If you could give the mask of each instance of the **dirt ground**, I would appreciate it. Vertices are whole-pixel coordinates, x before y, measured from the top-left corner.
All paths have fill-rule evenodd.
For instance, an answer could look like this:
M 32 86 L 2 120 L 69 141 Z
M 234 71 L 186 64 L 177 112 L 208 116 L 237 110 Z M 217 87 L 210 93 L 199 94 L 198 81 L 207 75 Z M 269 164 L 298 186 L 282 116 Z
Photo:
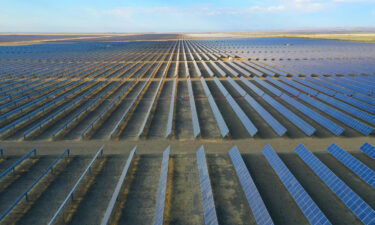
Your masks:
M 78 141 L 74 140 L 60 141 L 0 141 L 0 148 L 5 149 L 3 153 L 12 155 L 25 153 L 34 148 L 38 148 L 38 154 L 58 154 L 67 148 L 71 149 L 72 154 L 92 154 L 98 150 L 102 145 L 105 145 L 105 153 L 112 154 L 117 154 L 128 153 L 136 144 L 138 153 L 161 153 L 166 147 L 171 146 L 172 154 L 187 153 L 193 153 L 203 144 L 207 153 L 226 153 L 232 146 L 237 145 L 242 153 L 253 153 L 260 152 L 266 144 L 272 145 L 277 152 L 292 152 L 299 144 L 303 144 L 312 151 L 325 151 L 326 148 L 334 142 L 346 150 L 356 152 L 360 146 L 366 142 L 375 145 L 375 138 L 371 137 L 354 137 L 350 138 L 346 137 L 314 138 L 315 137 L 301 138 L 294 138 L 282 137 L 280 138 L 263 139 L 259 138 L 250 138 L 237 140 L 225 139 L 181 139 L 177 140 L 169 139 L 153 139 L 145 140 L 139 139 L 114 141 L 112 140 L 98 140 Z

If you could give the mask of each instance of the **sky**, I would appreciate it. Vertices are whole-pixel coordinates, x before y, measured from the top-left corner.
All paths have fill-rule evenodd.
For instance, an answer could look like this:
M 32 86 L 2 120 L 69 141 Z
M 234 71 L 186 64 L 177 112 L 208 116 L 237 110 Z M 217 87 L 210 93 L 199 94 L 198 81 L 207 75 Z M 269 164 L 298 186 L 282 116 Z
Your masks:
M 0 32 L 79 32 L 83 33 L 92 32 L 207 32 L 234 31 L 259 31 L 322 28 L 345 27 L 375 27 L 375 0 L 173 0 L 89 0 L 0 0 Z

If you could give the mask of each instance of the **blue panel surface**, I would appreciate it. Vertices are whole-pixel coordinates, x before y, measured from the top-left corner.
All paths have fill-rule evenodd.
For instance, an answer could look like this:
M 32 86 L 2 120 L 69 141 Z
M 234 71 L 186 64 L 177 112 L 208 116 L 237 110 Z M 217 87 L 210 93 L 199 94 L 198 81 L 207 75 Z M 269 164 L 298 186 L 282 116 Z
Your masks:
M 289 120 L 296 126 L 301 130 L 307 135 L 310 136 L 314 134 L 316 130 L 316 129 L 306 122 L 301 118 L 297 115 L 288 109 L 276 100 L 271 97 L 268 95 L 264 95 L 264 100 L 278 111 Z
M 347 167 L 354 173 L 357 175 L 370 185 L 375 188 L 375 172 L 353 156 L 349 153 L 335 144 L 331 144 L 326 150 Z
M 370 157 L 374 159 L 375 159 L 375 147 L 369 144 L 370 143 L 367 143 L 363 144 L 360 148 L 360 150 Z
M 237 147 L 235 145 L 228 153 L 231 159 L 237 175 L 240 182 L 243 190 L 256 221 L 258 225 L 269 225 L 274 224 L 261 197 L 257 188 L 247 168 Z
M 270 145 L 266 145 L 262 151 L 264 156 L 265 156 L 269 163 L 293 198 L 305 216 L 311 224 L 331 224 L 324 214 L 323 214 L 319 208 L 304 189 L 302 186 L 279 157 Z
M 168 147 L 163 153 L 163 154 L 160 177 L 159 181 L 159 185 L 157 193 L 156 202 L 156 207 L 154 220 L 153 224 L 156 225 L 162 225 L 164 221 L 165 200 L 166 196 L 167 181 L 168 175 L 169 158 L 170 152 L 170 147 Z
M 206 225 L 218 225 L 218 221 L 216 211 L 213 195 L 212 190 L 209 174 L 206 161 L 205 151 L 203 146 L 201 146 L 198 150 L 196 154 L 197 158 L 198 169 L 199 175 L 201 194 L 203 206 L 204 221 Z
M 375 223 L 375 211 L 361 198 L 348 186 L 339 178 L 323 163 L 311 152 L 307 148 L 302 145 L 300 145 L 294 150 L 299 156 L 314 172 L 336 195 L 340 199 L 344 202 L 347 207 L 362 221 L 362 223 L 370 225 Z

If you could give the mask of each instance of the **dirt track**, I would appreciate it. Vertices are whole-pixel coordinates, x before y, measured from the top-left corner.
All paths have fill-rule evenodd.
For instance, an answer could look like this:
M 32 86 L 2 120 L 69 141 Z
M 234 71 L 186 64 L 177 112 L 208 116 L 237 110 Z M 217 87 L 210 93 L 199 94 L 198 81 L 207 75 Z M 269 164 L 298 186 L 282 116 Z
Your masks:
M 358 149 L 363 143 L 367 142 L 374 145 L 375 141 L 374 137 L 361 137 L 345 138 L 341 137 L 321 138 L 297 138 L 293 139 L 285 137 L 283 138 L 273 138 L 269 139 L 253 138 L 238 140 L 226 140 L 184 139 L 175 140 L 161 139 L 135 140 L 118 141 L 100 140 L 78 141 L 4 141 L 0 142 L 0 146 L 6 149 L 9 154 L 18 154 L 25 153 L 32 148 L 37 148 L 40 154 L 60 154 L 65 148 L 70 148 L 73 154 L 92 154 L 98 150 L 101 145 L 105 144 L 105 152 L 109 154 L 115 154 L 128 153 L 137 144 L 139 153 L 161 153 L 167 146 L 171 145 L 173 154 L 184 153 L 190 153 L 194 152 L 203 144 L 207 152 L 212 153 L 226 153 L 233 145 L 237 145 L 242 153 L 253 153 L 260 152 L 266 144 L 271 144 L 277 152 L 292 152 L 299 144 L 303 144 L 313 151 L 324 151 L 330 144 L 335 143 L 350 151 L 358 151 Z

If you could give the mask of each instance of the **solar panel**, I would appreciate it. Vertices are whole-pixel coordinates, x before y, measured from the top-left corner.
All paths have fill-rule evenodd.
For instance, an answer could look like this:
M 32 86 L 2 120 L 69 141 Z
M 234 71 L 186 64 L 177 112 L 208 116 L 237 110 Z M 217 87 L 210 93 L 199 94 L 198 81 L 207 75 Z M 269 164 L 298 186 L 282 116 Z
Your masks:
M 366 95 L 363 95 L 359 93 L 353 93 L 352 97 L 353 97 L 360 100 L 374 105 L 375 103 L 375 102 L 374 98 Z
M 269 77 L 265 78 L 270 82 L 279 87 L 290 93 L 290 94 L 294 96 L 298 96 L 300 93 L 301 92 L 283 83 L 278 81 L 273 78 Z M 287 81 L 287 78 L 283 78 L 286 79 Z M 279 77 L 282 78 L 284 77 Z
M 160 177 L 158 191 L 157 190 L 156 206 L 155 215 L 153 224 L 156 225 L 162 225 L 164 221 L 164 213 L 165 207 L 166 191 L 167 185 L 168 171 L 169 161 L 170 149 L 170 145 L 163 153 L 163 154 Z
M 375 147 L 369 144 L 370 143 L 367 143 L 363 144 L 360 148 L 360 150 L 370 157 L 374 159 L 375 159 Z
M 80 104 L 80 102 L 84 101 L 86 97 L 90 96 L 94 91 L 99 88 L 102 84 L 98 84 L 88 89 L 90 90 L 86 90 L 77 97 L 70 101 L 66 104 L 54 111 L 49 113 L 47 117 L 46 115 L 42 120 L 37 122 L 38 123 L 34 123 L 32 127 L 28 128 L 27 130 L 23 132 L 23 136 L 25 139 L 45 127 L 55 118 L 62 114 L 70 111 L 76 104 Z
M 174 79 L 172 89 L 171 98 L 168 115 L 167 125 L 165 137 L 169 137 L 172 133 L 174 117 L 175 105 L 176 92 L 177 84 L 177 79 Z
M 247 116 L 237 103 L 232 97 L 233 96 L 228 95 L 227 98 L 226 98 L 229 103 L 236 114 L 237 116 L 240 120 L 249 134 L 251 136 L 255 136 L 258 131 L 258 130 L 252 122 Z
M 355 116 L 372 124 L 375 124 L 375 116 L 371 114 L 354 107 L 345 103 L 328 96 L 323 94 L 320 94 L 316 96 L 318 97 L 318 98 L 338 108 Z
M 204 51 L 203 49 L 200 53 L 203 57 L 205 60 L 210 60 L 210 59 L 204 52 Z
M 183 47 L 184 64 L 185 68 L 185 75 L 186 77 L 190 77 L 190 75 L 188 63 L 187 61 L 185 51 Z
M 323 94 L 318 94 L 317 97 L 322 100 L 338 108 L 355 116 L 370 123 L 375 124 L 375 116 L 372 115 L 359 109 L 349 105 L 345 103 L 328 96 Z
M 373 92 L 373 85 L 371 85 L 371 83 L 357 79 L 353 77 L 347 76 L 343 76 L 345 77 L 340 77 L 341 80 L 346 83 L 355 85 L 356 86 L 362 87 L 367 90 L 369 95 L 371 95 Z
M 198 77 L 201 77 L 202 75 L 201 71 L 200 70 L 196 61 L 194 59 L 193 61 L 193 65 L 194 67 Z M 191 58 L 193 58 L 191 54 L 190 52 Z
M 239 84 L 230 77 L 228 77 L 227 80 L 235 89 L 238 93 L 239 91 L 239 94 L 243 97 L 247 95 L 247 92 L 240 86 L 239 85 Z
M 273 222 L 255 184 L 245 164 L 237 147 L 235 145 L 228 153 L 231 159 L 237 175 L 243 190 L 256 221 L 257 225 L 269 225 L 273 224 Z
M 213 71 L 212 71 L 204 61 L 201 61 L 202 64 L 209 75 L 209 76 L 213 77 L 214 75 Z M 199 56 L 198 53 L 197 55 Z
M 172 76 L 177 77 L 178 77 L 179 69 L 179 65 L 180 65 L 179 61 L 181 60 L 179 60 L 180 54 L 180 43 L 179 41 L 178 45 L 176 57 L 175 62 L 175 68 L 174 75 Z
M 37 178 L 32 182 L 20 196 L 0 215 L 0 221 L 1 221 L 6 217 L 11 214 L 17 205 L 24 199 L 27 201 L 29 200 L 29 195 L 37 185 L 41 183 L 42 179 L 43 179 L 49 174 L 53 172 L 53 170 L 56 166 L 65 156 L 69 156 L 71 150 L 67 149 L 63 152 L 63 153 L 58 156 Z
M 217 106 L 215 101 L 213 98 L 204 78 L 202 76 L 201 81 L 202 85 L 206 95 L 208 97 L 208 101 L 209 103 L 215 119 L 217 123 L 222 137 L 224 137 L 228 136 L 229 132 L 229 129 L 226 124 L 220 111 Z
M 335 85 L 329 83 L 325 81 L 314 78 L 308 77 L 305 78 L 308 79 L 310 81 L 317 83 L 321 85 L 329 88 L 334 90 L 338 92 L 344 93 L 350 95 L 354 94 L 353 93 L 353 92 L 348 90 Z
M 256 75 L 261 77 L 262 75 L 263 77 L 263 73 L 253 68 L 248 65 L 247 65 L 244 63 L 240 61 L 235 61 L 235 62 L 252 73 Z
M 141 84 L 140 91 L 139 89 L 135 97 L 134 97 L 123 113 L 121 117 L 112 130 L 109 135 L 111 137 L 109 138 L 113 138 L 116 137 L 122 128 L 121 127 L 126 118 L 131 111 L 132 107 L 137 104 L 136 103 L 138 98 L 144 90 L 147 85 L 148 85 L 150 81 L 150 77 L 149 79 Z
M 346 79 L 358 82 L 364 84 L 368 84 L 370 86 L 374 86 L 375 83 L 370 79 L 366 79 L 365 77 L 361 76 L 356 76 L 354 77 L 350 76 L 346 76 L 345 79 Z
M 306 122 L 304 120 L 288 109 L 276 100 L 272 98 L 272 97 L 268 95 L 264 95 L 263 97 L 265 101 L 271 105 L 275 109 L 279 112 L 307 135 L 310 136 L 314 134 L 316 130 L 316 129 Z
M 233 98 L 226 89 L 221 83 L 217 77 L 215 77 L 214 80 L 215 84 L 216 83 L 223 95 L 225 95 L 227 101 L 230 105 L 233 110 L 242 123 L 246 129 L 250 136 L 254 136 L 258 131 L 254 124 L 252 122 L 243 111 L 236 101 Z
M 103 225 L 107 225 L 109 222 L 113 213 L 115 206 L 122 188 L 125 181 L 126 176 L 133 160 L 135 153 L 136 155 L 137 146 L 135 146 L 130 152 L 127 160 L 123 168 L 120 176 L 117 182 L 111 198 L 108 204 L 105 212 L 101 222 L 100 224 Z
M 216 211 L 213 195 L 211 185 L 209 174 L 206 161 L 205 151 L 203 146 L 201 146 L 198 150 L 196 154 L 197 158 L 198 169 L 199 175 L 201 194 L 202 199 L 203 207 L 204 220 L 206 225 L 218 225 L 218 221 Z
M 212 95 L 209 88 L 208 87 L 206 82 L 204 78 L 202 76 L 200 79 L 201 81 L 201 85 L 202 83 L 203 89 L 204 91 L 206 96 L 209 97 Z
M 216 61 L 221 65 L 234 76 L 237 76 L 235 77 L 239 76 L 239 73 L 235 71 L 227 65 L 222 61 L 218 60 L 220 61 Z
M 59 88 L 45 95 L 39 97 L 23 105 L 9 111 L 10 112 L 4 113 L 0 116 L 0 120 L 3 120 L 14 115 L 14 114 L 27 109 L 27 108 L 31 107 L 35 104 L 37 104 L 40 102 L 44 101 L 44 100 L 52 97 L 54 99 L 53 103 L 58 102 L 62 100 L 68 96 L 75 93 L 78 89 L 76 88 L 80 85 L 74 86 L 78 83 L 77 82 L 73 82 L 68 85 Z M 75 88 L 70 89 L 62 95 L 58 97 L 56 95 L 63 91 L 68 87 L 69 87 L 72 86 Z M 89 86 L 90 82 L 87 83 L 82 85 L 81 87 Z M 47 109 L 50 105 L 49 103 L 42 107 Z
M 252 78 L 258 83 L 270 91 L 277 96 L 279 96 L 283 94 L 282 91 L 281 91 L 278 89 L 274 87 L 257 77 Z
M 257 94 L 257 95 L 262 96 L 265 94 L 264 91 L 263 91 L 259 88 L 250 82 L 250 81 L 243 77 L 240 78 L 243 83 L 249 88 Z
M 212 54 L 208 52 L 207 55 L 209 55 L 213 60 L 217 60 L 218 58 Z
M 348 83 L 341 79 L 340 79 L 333 77 L 327 78 L 329 77 L 324 77 L 323 79 L 328 81 L 330 82 L 334 82 L 337 86 L 337 84 L 348 89 L 361 93 L 365 95 L 367 95 L 371 94 L 371 91 L 366 89 L 365 87 L 359 87 L 353 84 L 353 82 Z
M 66 209 L 65 206 L 66 208 L 69 204 L 68 203 L 74 200 L 73 197 L 76 192 L 82 184 L 84 179 L 88 176 L 89 172 L 91 171 L 94 165 L 96 161 L 97 163 L 99 156 L 100 158 L 103 154 L 104 148 L 104 144 L 96 153 L 78 179 L 70 190 L 70 191 L 63 202 L 60 204 L 59 202 L 59 207 L 47 224 L 49 225 L 56 224 L 58 219 L 61 215 Z
M 282 95 L 281 98 L 282 99 L 293 106 L 298 110 L 302 112 L 309 117 L 319 124 L 324 127 L 331 132 L 336 135 L 340 135 L 344 132 L 344 128 L 343 128 L 332 121 L 331 120 L 316 112 L 310 108 L 299 102 L 293 98 L 286 95 Z
M 280 179 L 285 187 L 289 192 L 301 210 L 307 219 L 311 224 L 331 224 L 324 214 L 323 214 L 319 208 L 304 189 L 302 186 L 279 157 L 270 145 L 266 145 L 262 151 L 269 163 Z
M 213 77 L 215 78 L 213 79 L 215 83 L 219 89 L 221 93 L 222 93 L 224 97 L 226 97 L 230 94 L 229 93 L 217 77 Z
M 246 75 L 244 76 L 250 77 L 251 75 L 252 74 L 241 67 L 234 63 L 230 61 L 226 62 L 237 70 L 241 72 L 241 74 Z
M 269 70 L 270 71 L 272 71 L 280 75 L 284 76 L 288 76 L 288 73 L 287 73 L 283 71 L 278 68 L 274 68 L 276 67 L 274 65 L 273 67 L 269 65 L 264 63 L 264 62 L 257 61 L 256 64 L 257 64 Z
M 198 118 L 197 113 L 194 96 L 191 82 L 190 77 L 187 81 L 189 97 L 190 107 L 192 115 L 193 134 L 193 135 L 195 138 L 199 136 L 201 132 Z
M 375 106 L 372 105 L 365 102 L 363 102 L 354 98 L 343 94 L 337 93 L 336 95 L 335 93 L 335 98 L 339 99 L 348 103 L 352 105 L 367 111 L 373 113 L 375 113 Z
M 217 66 L 215 62 L 211 61 L 209 61 L 209 62 L 221 76 L 225 77 L 226 75 L 226 74 L 218 65 Z
M 335 144 L 331 144 L 327 149 L 330 154 L 331 154 L 342 163 L 350 169 L 357 175 L 373 187 L 375 187 L 375 172 L 360 161 L 354 157 L 349 153 Z
M 301 83 L 305 85 L 315 89 L 326 94 L 327 94 L 331 96 L 335 95 L 336 91 L 324 87 L 316 84 L 310 81 L 308 81 L 298 77 L 293 77 L 293 80 L 296 80 Z
M 283 136 L 287 131 L 287 129 L 276 119 L 265 109 L 254 99 L 248 95 L 247 94 L 244 98 L 253 108 L 265 121 L 268 125 L 270 125 L 275 132 L 280 136 Z
M 139 137 L 146 134 L 147 133 L 146 128 L 148 126 L 146 125 L 151 123 L 152 116 L 150 116 L 152 113 L 152 111 L 155 107 L 157 103 L 157 99 L 160 93 L 159 94 L 161 88 L 163 84 L 163 80 L 160 80 L 156 90 L 154 94 L 151 99 L 151 102 L 146 112 L 146 113 L 145 117 L 137 134 L 137 137 Z
M 323 181 L 345 204 L 364 224 L 374 224 L 375 220 L 375 211 L 364 201 L 348 186 L 339 178 L 323 163 L 311 152 L 307 148 L 302 145 L 300 145 L 294 150 L 304 162 L 313 170 L 316 175 L 320 177 Z
M 15 171 L 15 168 L 22 163 L 27 159 L 33 155 L 36 156 L 37 152 L 37 151 L 38 150 L 34 149 L 32 150 L 26 154 L 24 155 L 20 158 L 14 163 L 4 171 L 0 173 L 0 180 L 6 176 L 7 175 L 11 173 L 9 172 Z
M 277 74 L 269 70 L 259 66 L 251 62 L 245 61 L 244 63 L 252 67 L 253 67 L 258 70 L 261 71 L 261 72 L 271 76 L 275 76 Z
M 279 123 L 270 113 L 266 110 L 255 100 L 249 95 L 246 92 L 242 87 L 237 84 L 238 83 L 231 78 L 229 76 L 227 79 L 230 84 L 241 94 L 248 103 L 265 121 L 267 123 L 271 126 L 276 133 L 280 136 L 284 135 L 287 130 L 284 126 Z
M 340 121 L 344 123 L 363 134 L 368 135 L 372 133 L 373 129 L 373 128 L 359 121 L 354 118 L 343 113 L 311 97 L 304 94 L 300 94 L 299 98 L 304 101 L 321 110 Z
M 280 81 L 281 80 L 287 83 L 293 87 L 297 89 L 302 90 L 304 92 L 309 94 L 310 95 L 314 95 L 314 96 L 318 94 L 319 92 L 312 89 L 297 82 L 283 77 L 280 77 Z

